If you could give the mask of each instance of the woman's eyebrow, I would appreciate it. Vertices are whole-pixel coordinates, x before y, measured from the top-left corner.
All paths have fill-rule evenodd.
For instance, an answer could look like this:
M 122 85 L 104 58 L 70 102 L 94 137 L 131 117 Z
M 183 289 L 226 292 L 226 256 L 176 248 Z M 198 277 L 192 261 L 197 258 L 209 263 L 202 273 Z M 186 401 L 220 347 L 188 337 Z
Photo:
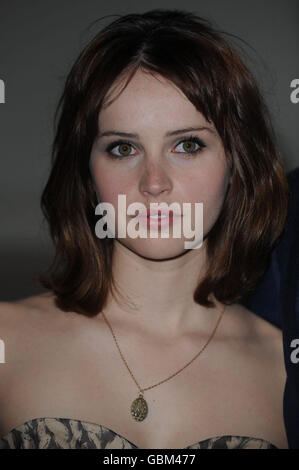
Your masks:
M 216 132 L 213 128 L 204 126 L 200 126 L 202 127 L 191 127 L 183 129 L 179 129 L 172 131 L 166 132 L 165 137 L 173 136 L 176 135 L 192 131 L 201 131 L 205 130 L 209 131 L 214 134 L 216 134 Z M 107 136 L 120 136 L 130 138 L 134 138 L 139 139 L 139 135 L 130 133 L 109 130 L 104 132 L 99 132 L 98 137 L 99 138 Z

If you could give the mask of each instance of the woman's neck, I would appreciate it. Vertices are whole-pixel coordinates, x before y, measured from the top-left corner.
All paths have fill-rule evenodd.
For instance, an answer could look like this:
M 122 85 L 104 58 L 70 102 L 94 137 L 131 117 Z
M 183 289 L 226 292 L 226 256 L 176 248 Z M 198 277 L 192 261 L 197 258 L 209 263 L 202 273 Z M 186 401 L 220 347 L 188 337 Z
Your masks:
M 179 257 L 166 260 L 150 260 L 140 257 L 117 241 L 116 241 L 113 261 L 115 268 L 113 272 L 115 282 L 122 295 L 122 299 L 116 294 L 114 299 L 111 295 L 104 311 L 111 320 L 125 321 L 129 324 L 153 335 L 172 337 L 174 338 L 180 335 L 185 331 L 194 331 L 194 328 L 203 330 L 211 328 L 211 310 L 217 315 L 219 311 L 219 303 L 215 301 L 215 308 L 208 308 L 198 304 L 193 299 L 193 294 L 204 271 L 205 252 L 204 248 L 197 250 L 189 250 Z

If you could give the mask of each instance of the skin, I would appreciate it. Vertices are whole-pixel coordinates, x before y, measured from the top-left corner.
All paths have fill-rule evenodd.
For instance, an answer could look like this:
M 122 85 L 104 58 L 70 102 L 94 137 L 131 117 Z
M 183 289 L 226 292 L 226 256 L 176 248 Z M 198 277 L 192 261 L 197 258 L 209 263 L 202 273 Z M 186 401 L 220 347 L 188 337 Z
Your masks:
M 203 202 L 203 235 L 204 239 L 218 218 L 229 183 L 230 171 L 222 142 L 216 130 L 174 84 L 161 77 L 138 70 L 129 84 L 113 102 L 100 111 L 99 118 L 99 136 L 95 139 L 90 158 L 90 169 L 95 190 L 99 201 L 108 202 L 118 209 L 118 194 L 125 194 L 127 203 L 142 202 L 147 208 L 151 202 L 179 203 L 179 207 L 183 208 L 183 203 L 192 203 L 192 210 L 195 202 Z M 115 238 L 114 275 L 118 284 L 136 305 L 136 312 L 124 305 L 118 306 L 117 311 L 148 331 L 157 334 L 167 330 L 167 337 L 178 337 L 185 329 L 194 328 L 193 321 L 203 328 L 206 323 L 206 308 L 194 303 L 192 294 L 205 267 L 205 241 L 200 249 L 184 249 L 185 237 L 179 238 Z M 112 131 L 138 134 L 139 138 L 129 139 L 131 146 L 128 150 L 120 145 L 111 151 L 118 155 L 125 150 L 131 155 L 120 160 L 112 159 L 106 150 L 108 144 L 122 138 L 118 136 L 101 136 L 102 132 Z M 196 156 L 191 156 L 181 140 L 192 135 L 198 137 L 205 145 Z M 172 136 L 165 136 L 168 132 L 188 128 L 204 128 L 200 130 L 185 132 Z M 111 318 L 115 316 L 116 304 L 111 298 L 107 310 Z M 112 97 L 116 96 L 124 81 L 120 81 L 113 89 Z M 199 148 L 198 144 L 191 145 L 191 150 Z M 194 209 L 192 213 L 194 224 Z
M 227 435 L 247 436 L 268 440 L 280 448 L 288 448 L 283 419 L 283 395 L 286 378 L 281 331 L 239 304 L 227 306 L 215 335 L 202 354 L 176 376 L 145 392 L 149 407 L 149 416 L 141 423 L 134 422 L 129 412 L 131 404 L 138 394 L 137 387 L 121 359 L 109 330 L 101 314 L 89 317 L 72 312 L 63 312 L 56 307 L 52 293 L 48 292 L 14 302 L 0 302 L 0 331 L 6 347 L 6 363 L 0 366 L 0 435 L 4 436 L 12 429 L 31 419 L 41 417 L 63 417 L 104 425 L 144 449 L 183 448 L 211 437 Z M 116 138 L 95 139 L 90 158 L 90 170 L 99 200 L 112 203 L 117 209 L 117 194 L 127 195 L 127 203 L 142 202 L 148 207 L 151 202 L 204 202 L 204 238 L 219 216 L 229 182 L 230 172 L 221 140 L 213 128 L 177 88 L 162 78 L 139 72 L 116 100 L 99 113 L 99 131 L 114 130 L 138 134 L 140 139 L 130 139 L 134 156 L 127 160 L 111 160 L 105 151 L 107 144 Z M 121 290 L 135 307 L 110 297 L 104 311 L 116 335 L 120 348 L 140 386 L 146 388 L 168 378 L 194 357 L 208 340 L 223 305 L 216 300 L 214 308 L 207 308 L 193 302 L 193 293 L 198 279 L 204 272 L 206 260 L 205 241 L 199 250 L 185 250 L 184 239 L 123 239 L 115 239 L 114 276 Z M 186 134 L 165 138 L 165 132 L 190 127 L 208 126 L 211 130 L 193 131 L 207 146 L 192 159 L 186 159 L 180 141 Z

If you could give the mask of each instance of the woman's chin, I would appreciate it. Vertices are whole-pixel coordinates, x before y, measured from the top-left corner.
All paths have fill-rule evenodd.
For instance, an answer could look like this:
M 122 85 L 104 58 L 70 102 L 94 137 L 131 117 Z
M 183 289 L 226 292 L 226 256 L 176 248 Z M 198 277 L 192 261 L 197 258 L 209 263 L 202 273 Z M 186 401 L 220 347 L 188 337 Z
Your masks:
M 133 240 L 121 239 L 116 240 L 124 247 L 135 253 L 137 255 L 146 259 L 155 260 L 164 260 L 176 258 L 181 256 L 185 254 L 188 250 L 184 245 L 185 241 L 181 239 L 139 239 L 141 238 Z

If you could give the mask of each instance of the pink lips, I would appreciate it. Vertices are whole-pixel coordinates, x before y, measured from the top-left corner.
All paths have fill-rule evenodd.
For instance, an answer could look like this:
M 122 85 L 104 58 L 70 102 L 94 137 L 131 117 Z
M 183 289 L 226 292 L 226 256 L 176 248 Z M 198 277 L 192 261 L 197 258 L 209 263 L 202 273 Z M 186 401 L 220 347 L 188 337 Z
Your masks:
M 169 213 L 169 217 L 173 217 L 173 211 L 170 210 L 170 211 L 163 209 L 152 209 L 148 208 L 147 211 L 147 217 L 154 216 L 158 215 L 159 217 L 162 216 L 167 216 Z
M 153 227 L 158 229 L 162 227 L 172 226 L 174 218 L 178 219 L 181 215 L 175 213 L 171 210 L 159 209 L 153 209 L 147 208 L 147 216 L 140 215 L 138 218 L 142 226 L 149 228 Z M 159 216 L 154 219 L 149 216 Z
M 166 211 L 168 212 L 163 211 L 162 210 L 160 215 L 156 210 L 156 214 L 151 211 L 150 210 L 150 215 L 159 215 L 157 219 L 152 219 L 148 214 L 147 219 L 147 227 L 149 228 L 151 227 L 158 228 L 166 226 L 170 226 L 173 225 L 173 211 Z M 162 217 L 164 215 L 167 217 Z M 149 210 L 148 213 L 149 215 Z

